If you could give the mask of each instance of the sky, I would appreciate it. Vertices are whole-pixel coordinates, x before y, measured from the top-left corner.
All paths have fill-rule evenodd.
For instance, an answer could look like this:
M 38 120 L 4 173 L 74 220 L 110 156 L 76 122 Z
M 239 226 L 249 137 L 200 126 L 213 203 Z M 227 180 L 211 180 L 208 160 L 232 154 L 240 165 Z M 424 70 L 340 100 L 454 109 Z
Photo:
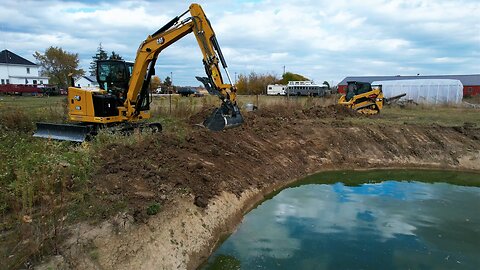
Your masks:
M 365 0 L 359 1 L 337 0 L 333 1 L 313 0 L 280 1 L 266 0 L 198 0 L 210 21 L 226 59 L 233 81 L 238 75 L 252 72 L 281 76 L 284 71 L 301 74 L 320 84 L 325 80 L 334 85 L 347 76 L 378 75 L 415 75 L 476 74 L 480 72 L 480 0 Z M 34 1 L 2 0 L 0 12 L 0 45 L 27 59 L 34 61 L 32 54 L 36 51 L 43 52 L 50 46 L 60 47 L 69 52 L 79 54 L 81 68 L 87 70 L 100 42 L 106 51 L 115 51 L 127 60 L 134 61 L 137 48 L 142 41 L 176 16 L 187 10 L 190 2 L 167 0 L 135 1 L 51 0 Z M 205 76 L 201 52 L 194 37 L 191 33 L 164 50 L 157 60 L 156 73 L 162 80 L 167 76 L 171 76 L 175 85 L 188 86 L 199 86 L 194 76 Z

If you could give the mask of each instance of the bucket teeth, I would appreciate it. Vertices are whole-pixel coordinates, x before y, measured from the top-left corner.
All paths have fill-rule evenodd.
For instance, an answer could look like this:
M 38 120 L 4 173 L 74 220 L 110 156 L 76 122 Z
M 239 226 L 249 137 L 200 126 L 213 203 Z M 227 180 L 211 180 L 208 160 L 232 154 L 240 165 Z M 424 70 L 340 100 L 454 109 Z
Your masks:
M 241 114 L 238 109 L 229 114 L 225 114 L 224 108 L 220 107 L 215 109 L 211 115 L 203 122 L 203 125 L 210 130 L 215 131 L 219 131 L 239 126 L 244 122 Z
M 66 141 L 78 142 L 82 142 L 88 139 L 88 138 L 91 133 L 91 127 L 89 126 L 76 125 L 66 124 L 40 123 L 36 123 L 37 129 L 33 136 L 36 137 L 51 139 Z

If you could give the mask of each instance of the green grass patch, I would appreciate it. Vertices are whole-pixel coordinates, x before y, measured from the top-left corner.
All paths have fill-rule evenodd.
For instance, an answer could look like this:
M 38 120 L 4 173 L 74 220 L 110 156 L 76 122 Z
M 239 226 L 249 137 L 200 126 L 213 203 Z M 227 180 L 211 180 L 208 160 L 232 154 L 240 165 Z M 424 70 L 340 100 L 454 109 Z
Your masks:
M 357 124 L 363 124 L 378 123 L 388 125 L 408 124 L 429 126 L 430 125 L 437 125 L 449 127 L 471 125 L 474 127 L 480 127 L 480 109 L 449 106 L 409 106 L 405 107 L 393 106 L 386 106 L 379 115 L 369 117 L 349 118 L 348 121 Z

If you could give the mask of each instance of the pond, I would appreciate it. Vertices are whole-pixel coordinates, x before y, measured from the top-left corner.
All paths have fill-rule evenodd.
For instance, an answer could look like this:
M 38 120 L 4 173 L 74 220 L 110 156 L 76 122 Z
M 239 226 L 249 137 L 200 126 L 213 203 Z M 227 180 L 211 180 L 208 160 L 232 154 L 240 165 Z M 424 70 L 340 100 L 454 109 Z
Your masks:
M 311 176 L 296 183 L 271 196 L 246 215 L 236 231 L 216 249 L 202 269 L 480 269 L 480 186 L 480 174 L 438 171 L 384 170 L 360 172 L 329 172 Z

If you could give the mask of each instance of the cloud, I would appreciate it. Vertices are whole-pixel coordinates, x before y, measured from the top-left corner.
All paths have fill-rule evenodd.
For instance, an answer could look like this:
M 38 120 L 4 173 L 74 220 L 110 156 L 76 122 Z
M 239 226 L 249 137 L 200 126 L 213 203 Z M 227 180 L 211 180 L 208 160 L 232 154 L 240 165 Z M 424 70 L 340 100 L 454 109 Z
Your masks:
M 412 0 L 318 1 L 309 0 L 293 1 L 256 0 L 246 1 L 213 1 L 199 1 L 211 22 L 230 68 L 231 73 L 247 73 L 251 71 L 281 74 L 285 65 L 288 71 L 302 74 L 319 82 L 326 80 L 336 82 L 350 75 L 370 75 L 476 73 L 480 70 L 478 59 L 480 52 L 480 20 L 471 14 L 480 13 L 480 2 L 471 0 L 447 1 Z M 4 0 L 0 12 L 0 30 L 5 47 L 31 60 L 33 51 L 41 51 L 50 46 L 59 46 L 71 52 L 79 53 L 82 65 L 85 70 L 101 41 L 107 51 L 115 50 L 127 59 L 134 60 L 136 51 L 141 41 L 177 15 L 188 9 L 188 4 L 178 1 L 66 1 L 57 0 L 37 1 L 22 1 Z M 164 77 L 171 73 L 178 74 L 176 82 L 181 85 L 198 85 L 193 76 L 203 74 L 202 55 L 192 35 L 167 48 L 160 56 L 158 76 Z

